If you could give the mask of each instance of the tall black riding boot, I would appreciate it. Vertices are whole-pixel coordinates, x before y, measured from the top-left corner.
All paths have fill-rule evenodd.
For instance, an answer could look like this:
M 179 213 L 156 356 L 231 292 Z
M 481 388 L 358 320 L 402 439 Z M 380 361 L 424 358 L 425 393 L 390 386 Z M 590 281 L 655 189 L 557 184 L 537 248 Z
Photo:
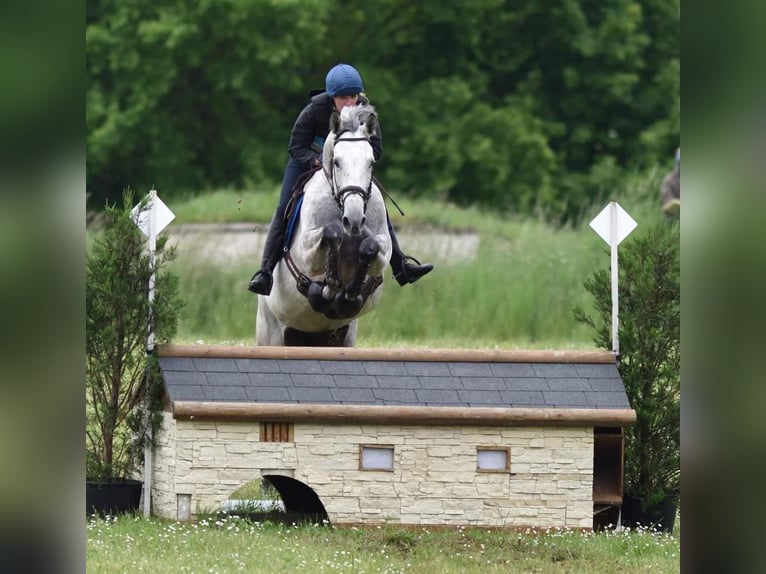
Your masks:
M 248 290 L 254 293 L 265 295 L 270 294 L 273 283 L 273 271 L 282 256 L 282 251 L 285 231 L 282 215 L 277 211 L 273 216 L 265 242 L 262 261 L 260 270 L 256 272 L 249 282 L 248 286 Z
M 389 220 L 389 230 L 392 243 L 392 254 L 390 260 L 390 265 L 394 273 L 394 277 L 401 286 L 409 283 L 413 283 L 433 269 L 433 265 L 429 264 L 422 264 L 416 259 L 403 253 L 399 245 L 397 236 Z

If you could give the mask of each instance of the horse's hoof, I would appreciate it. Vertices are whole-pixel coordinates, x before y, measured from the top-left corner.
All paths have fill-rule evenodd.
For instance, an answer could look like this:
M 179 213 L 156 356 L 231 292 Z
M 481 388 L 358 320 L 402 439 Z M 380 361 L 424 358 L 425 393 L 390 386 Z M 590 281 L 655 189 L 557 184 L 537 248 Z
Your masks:
M 366 237 L 360 244 L 358 254 L 359 260 L 364 264 L 369 264 L 377 255 L 380 249 L 379 243 L 372 237 Z
M 364 300 L 361 294 L 349 299 L 346 293 L 339 293 L 332 302 L 332 310 L 341 318 L 349 318 L 355 316 L 360 310 L 364 303 Z
M 324 313 L 330 308 L 333 303 L 333 300 L 327 299 L 323 296 L 323 285 L 317 282 L 313 282 L 309 285 L 306 297 L 313 310 L 319 313 Z
M 337 222 L 332 224 L 328 224 L 323 230 L 322 235 L 322 244 L 334 246 L 339 245 L 343 237 L 343 229 Z

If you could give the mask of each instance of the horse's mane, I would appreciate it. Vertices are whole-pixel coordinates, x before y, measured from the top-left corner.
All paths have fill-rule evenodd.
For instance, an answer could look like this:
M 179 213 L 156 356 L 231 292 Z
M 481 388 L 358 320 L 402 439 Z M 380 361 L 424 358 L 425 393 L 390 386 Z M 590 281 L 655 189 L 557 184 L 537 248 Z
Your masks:
M 370 115 L 376 114 L 374 106 L 367 104 L 345 107 L 341 110 L 340 117 L 340 121 L 341 131 L 355 131 L 366 122 Z
M 377 115 L 374 106 L 367 104 L 343 107 L 338 117 L 339 127 L 337 133 L 350 132 L 355 132 L 365 125 L 371 115 Z M 327 166 L 329 166 L 333 157 L 333 151 L 336 133 L 331 131 L 328 135 L 325 142 L 323 152 L 323 162 L 325 173 L 329 173 Z M 331 119 L 331 125 L 334 120 Z

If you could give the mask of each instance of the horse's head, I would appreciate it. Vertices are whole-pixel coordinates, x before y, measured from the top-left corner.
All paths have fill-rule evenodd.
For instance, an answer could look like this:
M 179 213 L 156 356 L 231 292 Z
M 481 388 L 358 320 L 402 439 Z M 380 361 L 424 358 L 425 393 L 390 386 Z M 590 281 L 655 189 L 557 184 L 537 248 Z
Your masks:
M 331 192 L 342 213 L 342 221 L 346 232 L 352 235 L 359 235 L 365 223 L 366 206 L 371 192 L 374 162 L 373 150 L 369 138 L 376 131 L 377 119 L 374 108 L 368 105 L 344 107 L 340 114 L 333 112 L 330 121 L 330 131 L 323 152 L 323 166 L 331 188 Z

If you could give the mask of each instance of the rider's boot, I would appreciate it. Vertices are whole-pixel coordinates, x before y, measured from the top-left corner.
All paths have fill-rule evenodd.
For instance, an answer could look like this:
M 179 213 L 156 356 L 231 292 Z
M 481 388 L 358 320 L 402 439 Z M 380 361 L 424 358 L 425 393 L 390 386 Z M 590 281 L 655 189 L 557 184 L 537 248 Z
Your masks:
M 282 250 L 285 232 L 283 218 L 276 212 L 272 219 L 265 242 L 261 267 L 254 275 L 249 282 L 248 286 L 248 290 L 254 293 L 265 295 L 269 295 L 271 291 L 273 283 L 273 271 L 282 256 Z
M 416 259 L 403 253 L 399 245 L 397 237 L 392 225 L 389 223 L 389 229 L 392 245 L 392 254 L 390 260 L 390 265 L 394 273 L 394 277 L 401 286 L 409 283 L 413 283 L 433 269 L 433 265 L 429 264 L 422 264 Z

